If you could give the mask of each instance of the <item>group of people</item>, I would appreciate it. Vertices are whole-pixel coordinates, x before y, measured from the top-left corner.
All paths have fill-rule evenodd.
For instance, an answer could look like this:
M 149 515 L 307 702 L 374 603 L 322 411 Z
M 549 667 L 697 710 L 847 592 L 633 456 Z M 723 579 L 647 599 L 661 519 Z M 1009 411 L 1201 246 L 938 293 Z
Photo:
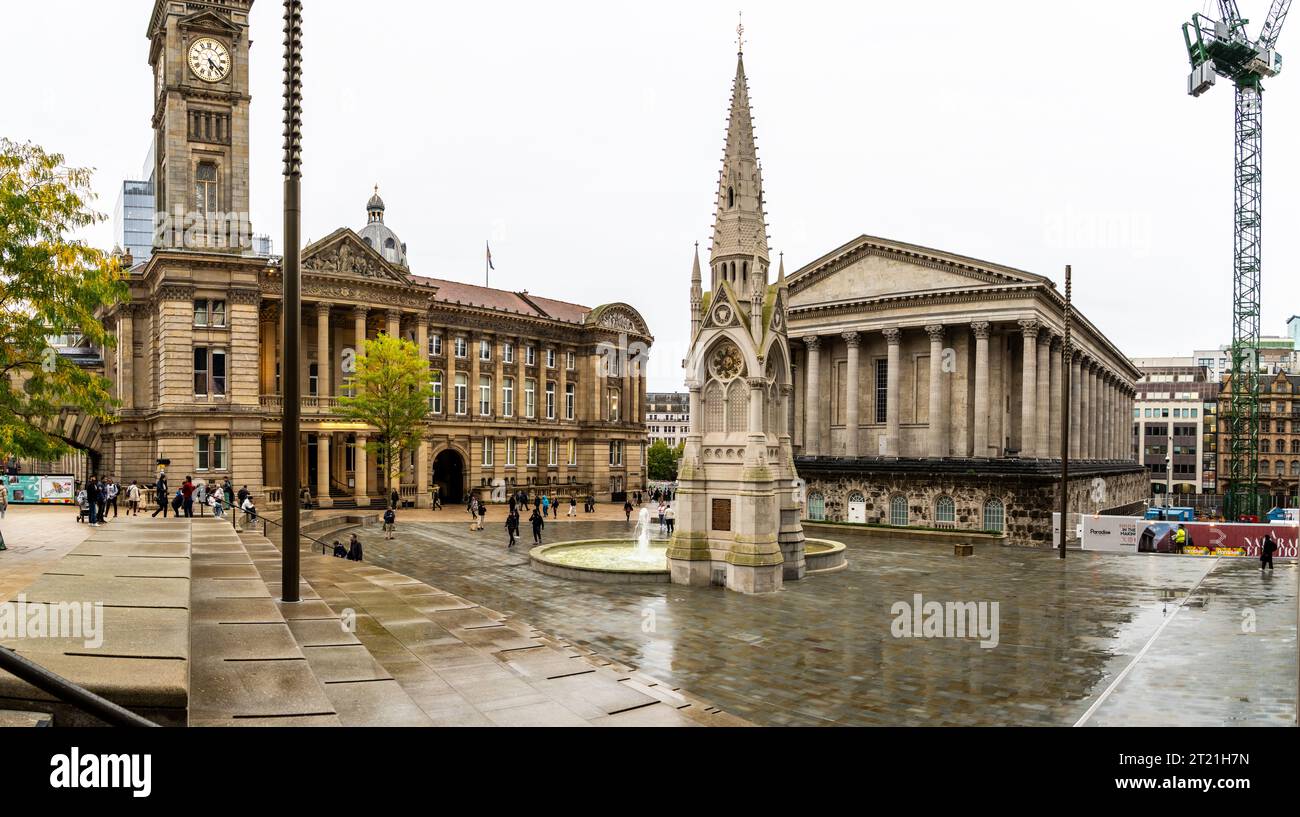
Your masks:
M 344 546 L 338 539 L 333 542 L 333 556 L 340 558 L 344 558 L 351 561 L 363 561 L 363 547 L 358 534 L 354 532 L 351 535 L 350 541 L 348 546 Z
M 512 549 L 517 542 L 519 534 L 521 512 L 529 509 L 521 500 L 522 491 L 510 498 L 505 525 L 508 535 L 507 550 Z M 539 502 L 533 505 L 529 519 L 533 534 L 534 544 L 541 544 L 546 515 L 542 508 L 549 510 L 553 507 L 548 501 L 545 505 Z M 570 498 L 570 516 L 576 515 L 576 499 Z M 549 500 L 548 496 L 542 500 Z
M 107 522 L 110 507 L 114 519 L 119 516 L 119 498 L 122 493 L 121 485 L 114 477 L 91 475 L 85 482 L 77 485 L 75 497 L 78 508 L 77 523 L 86 522 L 95 528 Z M 140 491 L 137 481 L 133 481 L 126 489 L 127 499 L 127 515 L 138 514 Z
M 245 524 L 251 524 L 257 517 L 257 511 L 252 494 L 245 484 L 237 492 L 228 476 L 220 483 L 200 478 L 196 483 L 188 474 L 174 493 L 170 491 L 165 473 L 160 472 L 153 486 L 157 505 L 151 516 L 156 517 L 161 513 L 165 519 L 169 508 L 175 516 L 193 517 L 197 505 L 200 517 L 205 516 L 205 509 L 210 509 L 214 518 L 224 518 L 228 509 L 237 509 L 243 512 Z M 134 481 L 128 492 L 128 507 L 139 509 L 139 488 Z M 136 493 L 138 497 L 134 501 L 130 499 L 130 492 Z

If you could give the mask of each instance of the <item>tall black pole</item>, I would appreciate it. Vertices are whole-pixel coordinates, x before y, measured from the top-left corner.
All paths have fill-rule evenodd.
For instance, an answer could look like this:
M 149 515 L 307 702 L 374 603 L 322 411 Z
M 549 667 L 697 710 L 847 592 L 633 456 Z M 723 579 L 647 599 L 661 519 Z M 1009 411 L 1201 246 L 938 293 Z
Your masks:
M 302 0 L 284 0 L 285 33 L 284 122 L 284 253 L 282 265 L 281 348 L 282 421 L 281 425 L 282 521 L 282 601 L 299 602 L 299 548 L 300 540 L 299 469 L 300 441 L 299 437 L 301 388 L 299 380 L 301 295 L 300 201 L 301 161 L 301 118 Z
M 1071 291 L 1071 265 L 1065 267 L 1065 298 L 1062 355 L 1063 360 L 1061 384 L 1062 389 L 1061 466 L 1059 558 L 1064 559 L 1066 555 L 1066 546 L 1069 502 L 1068 486 L 1071 409 L 1072 362 L 1073 356 L 1071 333 L 1072 314 Z

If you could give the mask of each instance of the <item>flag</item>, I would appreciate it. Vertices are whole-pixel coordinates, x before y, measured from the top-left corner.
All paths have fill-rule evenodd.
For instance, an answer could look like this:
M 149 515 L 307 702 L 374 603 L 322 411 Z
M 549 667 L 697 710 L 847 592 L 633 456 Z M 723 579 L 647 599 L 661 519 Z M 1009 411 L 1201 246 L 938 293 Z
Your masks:
M 490 248 L 490 242 L 485 242 L 486 246 L 486 261 L 489 269 L 494 270 L 495 268 L 493 264 L 492 259 Z

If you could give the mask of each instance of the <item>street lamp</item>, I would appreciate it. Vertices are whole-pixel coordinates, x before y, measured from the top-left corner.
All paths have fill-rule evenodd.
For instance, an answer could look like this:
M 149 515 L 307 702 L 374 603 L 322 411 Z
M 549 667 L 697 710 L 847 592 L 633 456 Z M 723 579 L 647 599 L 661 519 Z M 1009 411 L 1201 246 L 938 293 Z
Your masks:
M 300 224 L 301 220 L 300 184 L 301 180 L 301 124 L 302 0 L 284 0 L 285 67 L 284 88 L 284 253 L 282 265 L 281 344 L 282 368 L 288 376 L 282 377 L 283 407 L 281 424 L 282 522 L 282 601 L 299 602 L 299 556 L 300 534 L 299 477 L 301 385 L 296 373 L 300 355 L 301 273 Z

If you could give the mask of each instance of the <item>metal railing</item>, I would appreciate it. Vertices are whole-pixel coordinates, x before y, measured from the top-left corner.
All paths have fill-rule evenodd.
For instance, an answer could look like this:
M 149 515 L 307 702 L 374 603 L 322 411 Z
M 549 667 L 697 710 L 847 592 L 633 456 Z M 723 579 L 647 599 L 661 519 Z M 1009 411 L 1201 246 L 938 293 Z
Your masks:
M 250 518 L 255 524 L 260 521 L 262 525 L 262 534 L 265 538 L 267 532 L 267 524 L 274 525 L 282 530 L 284 526 L 278 522 L 270 519 L 254 511 Z M 327 555 L 332 552 L 334 546 L 300 531 L 299 536 L 321 545 L 322 554 Z M 232 525 L 236 518 L 233 514 L 246 512 L 235 508 L 223 499 L 219 499 L 218 503 L 232 513 Z
M 112 726 L 131 727 L 155 727 L 159 725 L 37 664 L 8 648 L 0 647 L 0 668 L 59 700 L 87 713 Z

